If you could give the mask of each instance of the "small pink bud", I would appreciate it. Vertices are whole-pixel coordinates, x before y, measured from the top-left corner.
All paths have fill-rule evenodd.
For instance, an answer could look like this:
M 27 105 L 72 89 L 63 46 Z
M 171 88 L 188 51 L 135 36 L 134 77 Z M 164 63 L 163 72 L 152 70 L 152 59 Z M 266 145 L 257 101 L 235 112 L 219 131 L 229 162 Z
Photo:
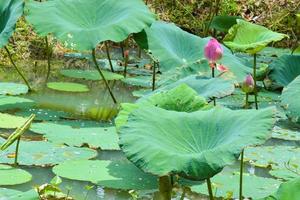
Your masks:
M 254 88 L 254 81 L 253 77 L 249 74 L 250 75 L 247 75 L 245 80 L 242 85 L 242 89 L 245 93 L 249 93 L 253 92 Z
M 226 72 L 230 70 L 225 66 L 221 64 L 219 65 L 217 65 L 217 70 L 219 70 L 221 72 Z
M 223 54 L 223 49 L 221 45 L 216 39 L 213 38 L 209 40 L 209 41 L 205 47 L 204 52 L 206 58 L 210 63 L 214 63 L 220 59 L 222 58 Z
M 124 57 L 127 58 L 129 57 L 129 50 L 125 50 L 127 51 L 124 51 Z

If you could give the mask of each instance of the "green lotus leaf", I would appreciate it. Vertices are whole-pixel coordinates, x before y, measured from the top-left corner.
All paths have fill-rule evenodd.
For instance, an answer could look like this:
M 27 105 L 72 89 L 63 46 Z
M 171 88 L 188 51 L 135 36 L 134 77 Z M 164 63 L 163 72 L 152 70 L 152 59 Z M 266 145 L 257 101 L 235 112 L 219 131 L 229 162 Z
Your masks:
M 283 169 L 274 169 L 269 171 L 270 175 L 272 175 L 274 177 L 288 181 L 296 178 L 300 176 L 299 175 L 297 172 L 294 172 L 286 168 L 281 168 Z
M 150 174 L 146 174 L 131 163 L 125 160 L 118 161 L 88 160 L 80 160 L 76 161 L 69 161 L 58 165 L 53 168 L 53 172 L 59 176 L 62 177 L 74 180 L 89 181 L 95 184 L 109 188 L 130 190 L 128 189 L 141 190 L 157 189 L 158 185 L 157 177 Z
M 243 174 L 243 197 L 248 198 L 256 199 L 265 197 L 276 192 L 281 182 L 275 179 L 259 177 L 254 175 L 247 174 Z M 212 178 L 211 181 L 213 185 L 213 193 L 215 197 L 222 197 L 225 199 L 234 199 L 239 197 L 239 177 L 240 177 L 238 173 L 225 173 L 223 174 L 221 173 Z M 194 186 L 190 189 L 194 192 L 200 193 L 208 195 L 207 190 L 207 184 L 203 184 L 198 186 Z
M 20 165 L 51 166 L 69 160 L 89 159 L 94 158 L 97 154 L 97 152 L 93 150 L 85 148 L 68 147 L 63 145 L 57 145 L 42 141 L 20 141 L 20 147 L 18 157 L 18 161 Z M 0 163 L 10 164 L 14 163 L 14 159 L 15 145 L 13 145 L 4 151 L 0 151 Z M 0 144 L 4 143 L 4 139 L 0 138 Z
M 296 121 L 299 121 L 300 113 L 300 105 L 299 101 L 300 97 L 300 75 L 293 81 L 283 90 L 281 98 L 282 99 L 282 103 L 286 109 L 287 111 L 287 115 L 295 118 Z
M 21 116 L 28 117 L 32 114 L 34 114 L 36 115 L 35 120 L 50 121 L 58 120 L 62 118 L 65 118 L 70 117 L 70 114 L 66 113 L 67 112 L 53 110 L 49 109 L 45 109 L 32 107 L 29 107 L 15 113 L 16 115 Z
M 0 95 L 15 95 L 26 94 L 28 91 L 28 87 L 26 85 L 22 84 L 14 83 L 13 83 L 4 82 L 0 83 Z
M 297 54 L 296 55 L 300 54 L 300 46 L 298 46 L 293 52 L 293 54 Z
M 242 149 L 247 146 L 260 144 L 269 138 L 270 130 L 273 125 L 273 114 L 274 108 L 263 109 L 259 111 L 253 110 L 238 110 L 234 111 L 224 108 L 219 107 L 205 111 L 198 111 L 190 113 L 182 112 L 170 111 L 153 106 L 144 106 L 131 112 L 126 123 L 119 128 L 120 144 L 121 148 L 129 160 L 146 172 L 149 172 L 161 176 L 172 173 L 179 174 L 187 178 L 201 180 L 211 177 L 218 173 L 227 165 L 234 163 L 237 159 Z
M 228 32 L 224 39 L 224 44 L 230 48 L 234 51 L 240 52 L 244 52 L 248 53 L 253 54 L 257 53 L 266 47 L 270 43 L 279 41 L 287 37 L 287 35 L 279 33 L 274 32 L 262 26 L 238 19 L 237 24 L 232 27 Z
M 9 39 L 12 35 L 15 29 L 16 23 L 23 13 L 24 4 L 23 0 L 6 0 L 0 2 L 0 48 L 4 47 L 8 43 Z
M 297 128 L 287 127 L 275 126 L 273 129 L 272 134 L 272 138 L 282 139 L 283 140 L 296 141 L 300 141 L 300 131 L 296 129 L 299 129 Z
M 291 146 L 263 146 L 259 147 L 250 147 L 245 149 L 244 161 L 248 161 L 255 166 L 260 167 L 266 168 L 270 166 L 271 166 L 272 169 L 282 169 L 286 168 L 286 164 L 295 158 L 298 158 L 300 155 L 300 148 L 295 147 Z
M 48 123 L 36 123 L 32 124 L 30 130 L 36 133 L 43 134 L 46 139 L 51 142 L 57 144 L 66 144 L 69 146 L 75 146 L 79 147 L 85 144 L 92 148 L 100 148 L 103 150 L 119 150 L 118 137 L 116 132 L 115 127 L 89 127 L 83 128 L 73 127 L 69 125 L 65 125 L 61 124 L 46 122 Z
M 129 85 L 142 87 L 147 88 L 151 88 L 152 86 L 152 76 L 136 76 L 132 77 L 128 77 L 121 80 L 123 82 Z M 158 80 L 156 83 L 156 86 L 160 86 L 161 85 Z M 159 76 L 158 79 L 159 81 Z
M 148 49 L 152 54 L 153 57 L 157 59 L 160 63 L 160 69 L 163 73 L 171 69 L 184 68 L 190 68 L 188 67 L 196 68 L 203 73 L 211 73 L 209 66 L 207 62 L 203 62 L 204 58 L 204 48 L 210 38 L 201 38 L 186 32 L 182 30 L 174 24 L 169 24 L 161 21 L 157 21 L 152 24 L 151 28 L 146 29 L 146 38 L 136 41 L 141 45 L 145 46 L 144 43 L 147 42 Z M 250 73 L 250 68 L 249 68 L 242 64 L 241 60 L 233 55 L 225 46 L 224 49 L 224 55 L 220 62 L 229 68 L 231 73 L 232 73 L 231 78 L 236 79 L 241 82 L 247 74 Z
M 0 163 L 0 185 L 4 185 L 6 186 L 11 185 L 15 185 L 25 183 L 30 181 L 32 177 L 30 173 L 26 172 L 26 171 L 21 169 L 17 169 L 7 165 L 1 165 Z
M 191 112 L 207 108 L 207 103 L 205 99 L 197 94 L 198 93 L 184 83 L 170 90 L 158 92 L 139 100 L 136 104 L 131 104 L 125 103 L 121 105 L 123 109 L 119 113 L 117 119 L 116 117 L 115 122 L 117 129 L 125 123 L 126 123 L 129 114 L 134 110 L 145 105 L 152 105 L 160 107 L 164 109 L 177 111 L 182 112 Z
M 149 10 L 142 0 L 129 0 L 125 1 L 113 0 L 108 1 L 88 0 L 67 0 L 63 1 L 59 0 L 48 1 L 40 3 L 30 0 L 26 5 L 26 19 L 32 24 L 39 35 L 44 36 L 51 33 L 60 41 L 67 46 L 77 50 L 92 50 L 101 42 L 109 40 L 116 42 L 120 42 L 127 38 L 132 33 L 137 33 L 149 25 L 155 20 L 155 16 Z
M 68 92 L 88 92 L 89 90 L 87 86 L 82 84 L 77 83 L 65 82 L 49 82 L 51 83 L 47 83 L 47 87 L 54 90 Z
M 95 81 L 96 80 L 103 80 L 98 72 L 99 71 L 93 70 L 61 70 L 60 73 L 65 76 L 68 77 L 82 79 L 91 80 Z M 119 80 L 124 78 L 123 76 L 118 74 L 107 71 L 102 71 L 106 80 Z
M 25 123 L 27 119 L 22 117 L 12 115 L 3 113 L 0 113 L 0 128 L 10 129 L 14 129 L 20 127 Z
M 0 188 L 0 197 L 4 199 L 15 200 L 40 200 L 38 193 L 33 189 L 25 192 L 23 192 L 16 190 L 8 189 L 4 188 Z
M 211 78 L 203 77 L 195 75 L 191 75 L 191 76 L 186 77 L 166 86 L 160 88 L 156 91 L 163 91 L 168 90 L 177 86 L 184 83 L 186 84 L 197 92 L 199 96 L 205 97 L 205 98 L 209 99 L 214 97 L 217 98 L 221 98 L 232 94 L 233 93 L 235 88 L 233 82 L 219 78 Z
M 278 191 L 274 194 L 270 196 L 263 199 L 264 200 L 298 200 L 300 195 L 300 189 L 299 191 L 300 185 L 300 178 L 298 177 L 288 182 L 282 183 L 279 188 Z
M 32 106 L 35 104 L 33 100 L 19 97 L 11 96 L 0 95 L 0 109 L 1 111 L 6 110 L 18 108 L 24 108 Z
M 222 32 L 227 33 L 230 28 L 237 23 L 237 19 L 242 19 L 241 17 L 237 16 L 215 16 L 212 21 L 210 27 L 218 31 Z
M 277 84 L 282 87 L 286 86 L 291 82 L 298 76 L 300 75 L 300 55 L 283 55 L 271 63 L 270 67 L 271 71 L 269 75 L 270 79 L 274 81 Z

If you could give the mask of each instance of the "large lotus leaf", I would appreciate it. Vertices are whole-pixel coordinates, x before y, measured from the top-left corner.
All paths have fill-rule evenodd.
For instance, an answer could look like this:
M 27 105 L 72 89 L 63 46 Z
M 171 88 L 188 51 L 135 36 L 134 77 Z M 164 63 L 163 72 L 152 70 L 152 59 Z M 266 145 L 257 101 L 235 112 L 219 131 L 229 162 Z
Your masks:
M 38 193 L 34 189 L 24 192 L 23 192 L 16 190 L 8 189 L 4 188 L 0 188 L 0 198 L 4 200 L 8 200 L 6 199 L 13 200 L 40 200 Z
M 0 82 L 0 95 L 15 95 L 26 94 L 28 92 L 28 88 L 27 86 L 23 84 L 13 83 L 6 82 L 2 82 L 1 84 Z
M 283 55 L 271 63 L 270 68 L 271 70 L 269 76 L 271 80 L 272 80 L 277 84 L 282 87 L 286 86 L 291 82 L 298 76 L 300 75 L 300 55 Z
M 232 94 L 233 93 L 235 88 L 233 83 L 231 81 L 225 80 L 221 78 L 211 78 L 203 77 L 195 75 L 191 75 L 191 76 L 186 77 L 166 86 L 160 88 L 155 92 L 160 91 L 162 91 L 171 89 L 179 85 L 184 83 L 186 84 L 197 92 L 198 94 L 199 95 L 208 99 L 215 97 L 217 98 L 221 98 Z
M 273 112 L 274 108 L 263 109 L 259 111 L 253 110 L 240 110 L 234 111 L 224 108 L 219 107 L 205 111 L 198 111 L 190 113 L 171 111 L 152 106 L 145 106 L 135 110 L 129 115 L 127 123 L 120 127 L 119 131 L 121 148 L 127 157 L 136 165 L 145 171 L 161 176 L 171 173 L 177 173 L 187 177 L 202 180 L 213 176 L 221 171 L 223 167 L 236 161 L 242 149 L 247 146 L 263 143 L 269 136 L 270 130 L 273 125 Z
M 27 119 L 25 118 L 12 115 L 3 113 L 0 113 L 0 128 L 11 129 L 17 128 L 21 126 L 25 123 Z
M 230 28 L 237 23 L 237 19 L 241 19 L 241 17 L 237 16 L 228 16 L 224 15 L 226 16 L 215 16 L 212 21 L 210 27 L 218 31 L 222 32 L 227 33 Z
M 273 129 L 272 134 L 272 138 L 282 139 L 283 140 L 300 141 L 300 133 L 299 128 L 287 127 L 275 126 Z
M 244 160 L 250 162 L 254 165 L 258 167 L 261 167 L 266 168 L 270 166 L 274 169 L 280 169 L 285 168 L 287 163 L 296 158 L 300 157 L 300 148 L 298 148 L 291 146 L 263 146 L 259 147 L 250 147 L 245 149 L 245 151 Z
M 30 130 L 40 134 L 44 134 L 44 136 L 47 140 L 57 144 L 66 144 L 70 146 L 76 146 L 80 147 L 86 144 L 90 147 L 95 148 L 100 148 L 103 150 L 119 150 L 118 137 L 116 132 L 115 127 L 91 127 L 81 128 L 73 127 L 69 125 L 64 125 L 55 123 L 51 123 L 36 123 L 32 124 Z
M 285 107 L 289 116 L 297 118 L 296 119 L 297 122 L 300 116 L 300 105 L 299 101 L 300 97 L 300 74 L 296 79 L 289 84 L 286 88 L 284 88 L 281 98 L 282 98 L 282 103 Z
M 95 184 L 106 187 L 118 189 L 133 189 L 138 190 L 155 189 L 158 187 L 157 182 L 157 177 L 143 172 L 134 165 L 126 160 L 110 161 L 103 161 L 97 160 L 93 161 L 85 160 L 80 160 L 76 161 L 71 161 L 65 162 L 53 168 L 53 172 L 59 176 L 70 179 L 84 181 L 89 181 Z
M 0 48 L 4 47 L 7 44 L 9 39 L 13 33 L 15 29 L 16 23 L 23 13 L 24 4 L 23 0 L 6 0 L 0 2 Z
M 289 170 L 291 169 L 284 168 L 280 168 L 282 169 L 274 169 L 269 171 L 270 175 L 272 175 L 274 177 L 288 181 L 296 178 L 300 176 L 299 175 L 297 171 L 294 171 L 296 172 Z
M 103 1 L 95 0 L 54 0 L 40 3 L 33 1 L 29 1 L 26 5 L 28 13 L 27 14 L 27 19 L 34 27 L 38 34 L 44 36 L 51 33 L 64 44 L 78 50 L 89 50 L 93 49 L 101 42 L 108 40 L 116 42 L 120 42 L 127 38 L 132 33 L 137 33 L 149 25 L 155 20 L 155 16 L 151 13 L 145 4 L 140 0 L 129 0 L 125 1 L 115 0 L 107 0 Z
M 259 177 L 254 175 L 247 174 L 243 174 L 243 195 L 244 197 L 256 199 L 265 197 L 276 192 L 281 182 L 275 179 Z M 231 174 L 227 173 L 219 174 L 212 178 L 211 181 L 213 185 L 213 192 L 215 197 L 223 197 L 224 199 L 228 199 L 237 198 L 238 200 L 239 194 L 239 179 L 240 177 L 238 173 L 233 173 Z M 206 183 L 201 185 L 191 187 L 192 191 L 199 193 L 206 194 L 208 195 L 207 191 L 207 187 Z
M 274 32 L 262 26 L 238 19 L 237 24 L 232 27 L 228 32 L 224 39 L 224 44 L 230 48 L 235 51 L 248 53 L 253 54 L 257 53 L 263 49 L 270 43 L 282 40 L 283 38 L 287 37 L 287 35 L 279 33 Z
M 32 106 L 35 104 L 33 100 L 28 99 L 19 97 L 11 96 L 0 95 L 0 110 L 5 110 L 18 108 L 22 108 Z
M 300 196 L 300 189 L 299 191 L 300 185 L 300 178 L 296 178 L 288 182 L 282 183 L 279 188 L 277 192 L 274 194 L 268 197 L 264 198 L 264 200 L 298 200 Z
M 69 160 L 89 159 L 94 158 L 97 154 L 97 152 L 93 150 L 85 148 L 68 147 L 63 145 L 57 145 L 42 141 L 21 141 L 20 144 L 18 157 L 18 161 L 20 165 L 30 165 L 45 166 L 43 165 L 51 166 Z M 9 164 L 14 163 L 14 159 L 15 145 L 13 145 L 4 151 L 0 151 L 0 163 L 7 163 Z M 4 140 L 0 138 L 0 144 L 4 143 Z
M 99 71 L 93 70 L 61 70 L 60 73 L 65 76 L 73 78 L 76 78 L 90 80 L 103 80 L 98 72 Z M 118 74 L 107 71 L 102 71 L 106 80 L 119 80 L 124 78 L 123 76 Z
M 25 183 L 30 181 L 32 177 L 30 173 L 26 172 L 25 170 L 14 168 L 10 166 L 6 165 L 1 165 L 0 163 L 0 185 L 15 185 Z
M 68 92 L 85 92 L 89 91 L 89 88 L 85 85 L 77 83 L 65 82 L 49 82 L 51 83 L 47 83 L 47 87 L 54 90 Z
M 177 111 L 182 112 L 191 112 L 206 108 L 207 104 L 206 100 L 202 96 L 198 96 L 197 92 L 185 84 L 181 84 L 173 89 L 167 91 L 163 91 L 147 96 L 147 98 L 140 99 L 136 104 L 132 104 L 126 103 L 122 104 L 122 109 L 119 113 L 117 119 L 116 117 L 115 122 L 117 129 L 126 122 L 130 113 L 135 110 L 141 106 L 148 105 L 152 105 L 160 107 L 164 109 Z
M 209 66 L 207 62 L 199 62 L 204 59 L 204 48 L 210 38 L 201 38 L 191 34 L 182 30 L 174 24 L 170 24 L 163 22 L 159 21 L 152 24 L 151 28 L 146 29 L 146 34 L 147 38 L 137 41 L 140 44 L 146 42 L 142 40 L 147 40 L 148 44 L 148 48 L 154 57 L 159 60 L 160 64 L 160 70 L 165 72 L 171 69 L 178 68 L 186 68 L 191 65 L 195 65 L 204 72 L 210 72 Z M 247 73 L 250 73 L 250 69 L 242 64 L 241 60 L 233 55 L 225 46 L 224 49 L 224 55 L 220 62 L 228 67 L 233 74 L 234 78 L 239 81 L 243 80 Z

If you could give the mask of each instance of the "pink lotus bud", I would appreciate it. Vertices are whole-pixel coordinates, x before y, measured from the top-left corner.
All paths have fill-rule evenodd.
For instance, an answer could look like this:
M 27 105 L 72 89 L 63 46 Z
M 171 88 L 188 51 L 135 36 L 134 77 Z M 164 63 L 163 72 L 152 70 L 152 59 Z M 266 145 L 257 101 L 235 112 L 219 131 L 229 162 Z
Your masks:
M 253 77 L 249 74 L 250 75 L 247 75 L 245 80 L 242 85 L 242 89 L 245 93 L 249 93 L 253 92 L 254 88 L 254 81 Z
M 124 51 L 124 57 L 127 58 L 129 57 L 129 50 L 125 50 L 127 51 Z
M 219 65 L 217 65 L 217 70 L 219 70 L 221 72 L 226 72 L 230 70 L 225 66 L 221 64 Z
M 206 59 L 210 62 L 214 63 L 220 59 L 222 58 L 223 53 L 223 49 L 221 45 L 216 39 L 213 38 L 209 40 L 209 41 L 205 47 L 204 52 Z

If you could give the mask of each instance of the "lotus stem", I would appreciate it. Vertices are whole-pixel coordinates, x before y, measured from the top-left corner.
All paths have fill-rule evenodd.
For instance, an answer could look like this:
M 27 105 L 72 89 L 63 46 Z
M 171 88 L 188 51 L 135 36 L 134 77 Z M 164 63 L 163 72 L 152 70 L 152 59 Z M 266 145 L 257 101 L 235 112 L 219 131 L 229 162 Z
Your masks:
M 208 178 L 206 182 L 207 182 L 208 191 L 209 195 L 209 199 L 212 200 L 214 200 L 212 188 L 212 185 L 210 179 Z
M 211 68 L 212 76 L 212 78 L 215 78 L 215 70 L 216 64 L 213 65 L 215 66 Z M 216 106 L 216 99 L 217 98 L 213 97 L 213 105 Z
M 257 63 L 257 55 L 255 52 L 254 56 L 253 71 L 254 87 L 255 103 L 255 107 L 257 111 L 258 109 L 258 102 L 257 97 L 258 93 L 257 88 L 256 73 Z
M 249 93 L 246 93 L 245 106 L 246 109 L 250 108 L 249 107 Z
M 109 46 L 107 42 L 105 42 L 106 52 L 110 67 L 111 71 L 114 72 L 114 71 L 111 59 L 109 48 Z
M 120 46 L 123 59 L 124 57 L 125 59 L 124 52 L 124 43 L 122 42 L 120 42 Z
M 47 72 L 46 81 L 47 83 L 50 75 L 51 69 L 51 63 L 52 49 L 51 51 L 50 46 L 48 40 L 48 38 L 49 37 L 45 36 L 46 51 L 47 57 L 47 68 L 48 66 Z
M 243 178 L 244 162 L 244 148 L 241 153 L 241 157 L 240 168 L 240 177 L 239 192 L 239 200 L 242 200 L 243 198 Z
M 152 71 L 153 69 L 152 78 L 152 91 L 156 90 L 155 89 L 156 74 L 156 67 L 157 63 L 154 61 L 153 67 Z
M 25 76 L 24 76 L 16 65 L 12 58 L 12 56 L 8 48 L 6 46 L 4 47 L 7 53 L 12 64 L 16 70 L 23 80 L 27 86 L 30 92 L 32 90 L 30 86 L 28 81 L 26 80 Z
M 138 58 L 141 58 L 142 50 L 139 46 L 138 49 Z
M 106 88 L 107 88 L 114 103 L 117 104 L 116 98 L 115 98 L 109 85 L 106 79 L 99 66 L 97 62 L 96 57 L 95 48 L 94 50 L 93 48 L 92 53 L 93 60 L 97 70 L 102 78 L 106 86 Z
M 129 51 L 128 46 L 129 40 L 128 42 L 129 38 L 128 37 L 125 41 L 125 45 L 124 45 L 126 49 L 125 50 L 124 52 L 124 47 L 122 51 L 123 57 L 125 62 L 124 63 L 124 70 L 123 74 L 126 79 L 127 71 L 128 64 L 129 58 Z
M 186 193 L 186 188 L 184 186 L 182 194 L 180 198 L 180 200 L 184 200 Z
M 160 200 L 171 200 L 172 185 L 171 184 L 170 177 L 168 176 L 163 176 L 159 178 L 159 194 Z
M 16 146 L 15 155 L 14 165 L 17 166 L 18 166 L 18 157 L 19 147 L 21 136 L 19 136 L 17 140 Z

